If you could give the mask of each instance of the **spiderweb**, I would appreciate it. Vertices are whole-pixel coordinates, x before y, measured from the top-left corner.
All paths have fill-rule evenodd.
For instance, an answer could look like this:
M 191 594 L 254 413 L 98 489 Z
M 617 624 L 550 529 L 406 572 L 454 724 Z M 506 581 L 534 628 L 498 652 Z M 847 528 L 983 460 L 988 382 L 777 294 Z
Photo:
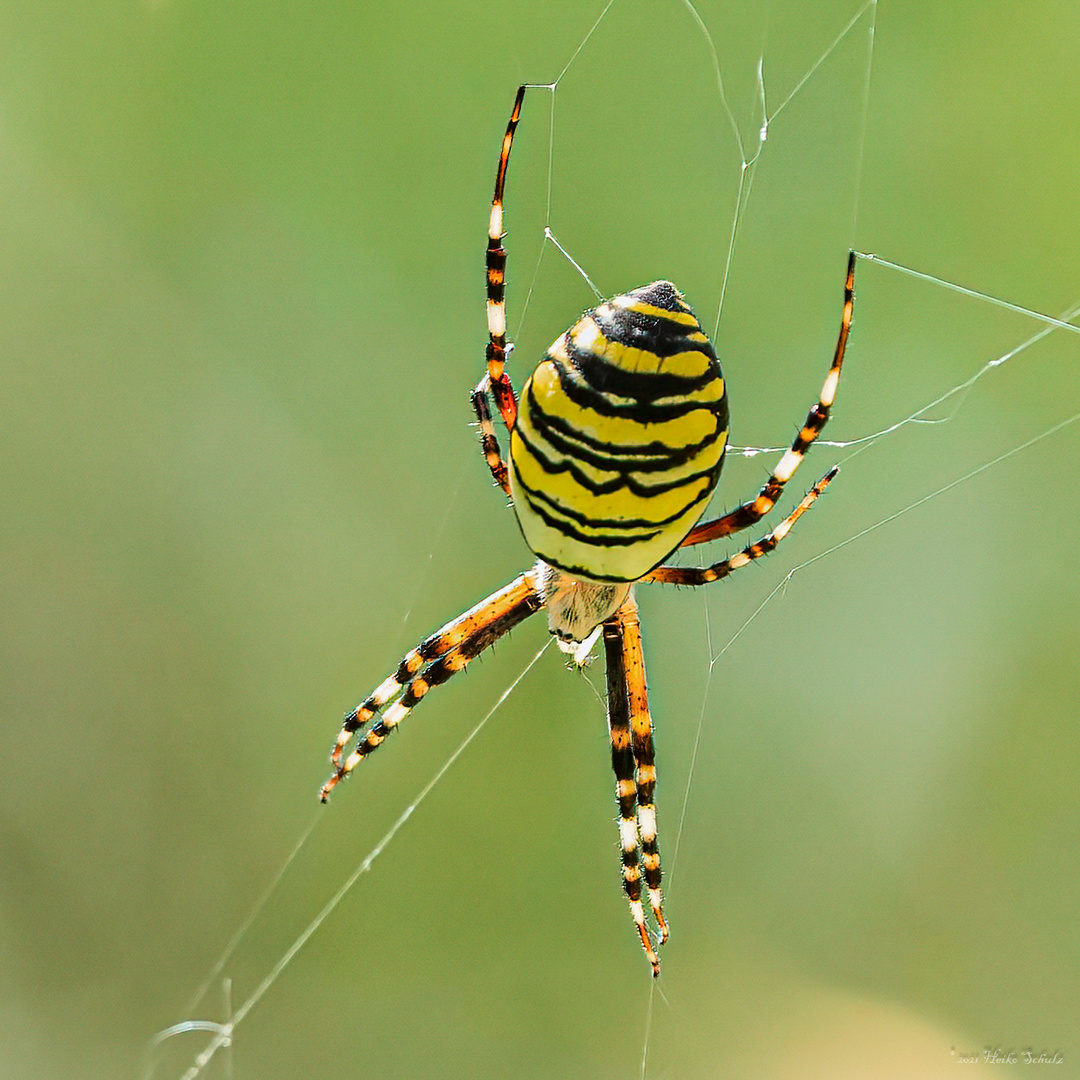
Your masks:
M 212 1022 L 209 1002 L 248 943 L 246 920 L 179 1022 L 158 1038 L 146 1075 L 165 1076 L 158 1043 L 209 1037 L 177 1076 L 248 1074 L 218 1053 L 241 1041 L 268 996 L 325 992 L 326 1032 L 295 1037 L 338 1040 L 344 1073 L 408 1074 L 400 1043 L 425 1025 L 461 1028 L 462 1075 L 496 1075 L 514 1045 L 513 1075 L 861 1076 L 877 1054 L 898 1074 L 937 1076 L 969 1050 L 1060 1043 L 1062 1015 L 1048 1004 L 1075 989 L 1066 959 L 1078 942 L 1061 931 L 1070 887 L 1028 888 L 1002 864 L 1027 841 L 1024 868 L 1049 871 L 1060 852 L 1050 841 L 1068 806 L 1058 781 L 1048 783 L 1042 819 L 1007 777 L 1010 753 L 1034 769 L 1049 739 L 1022 740 L 1019 721 L 1055 724 L 1065 691 L 1027 644 L 1039 621 L 1032 594 L 1060 589 L 1064 633 L 1077 629 L 1062 610 L 1077 588 L 1056 572 L 1068 548 L 1080 404 L 1077 284 L 1057 280 L 1054 267 L 1074 267 L 1045 228 L 1036 242 L 988 196 L 984 213 L 960 214 L 964 198 L 984 195 L 980 178 L 947 175 L 969 133 L 941 131 L 926 87 L 911 86 L 911 127 L 897 109 L 911 39 L 944 32 L 886 4 L 775 5 L 747 12 L 677 1 L 661 6 L 612 0 L 580 29 L 560 28 L 561 56 L 545 70 L 542 46 L 518 42 L 523 80 L 558 73 L 530 91 L 509 181 L 510 306 L 519 356 L 536 356 L 573 306 L 662 275 L 677 281 L 715 334 L 730 387 L 736 448 L 721 486 L 726 505 L 752 494 L 821 382 L 835 337 L 847 247 L 859 249 L 855 327 L 835 418 L 792 485 L 800 492 L 837 460 L 841 478 L 779 551 L 728 589 L 649 593 L 642 605 L 662 768 L 661 841 L 674 934 L 660 984 L 649 985 L 614 876 L 590 865 L 613 857 L 607 781 L 601 710 L 584 680 L 528 679 L 554 735 L 543 759 L 532 761 L 538 792 L 477 790 L 475 770 L 452 801 L 523 798 L 532 834 L 517 834 L 521 861 L 558 860 L 517 887 L 499 888 L 466 843 L 415 878 L 424 904 L 387 912 L 378 898 L 346 898 L 428 796 L 508 695 L 425 774 L 404 809 L 341 857 L 318 851 L 302 872 L 326 877 L 328 900 Z M 473 964 L 490 994 L 448 1002 L 420 958 L 406 960 L 418 982 L 365 971 L 365 952 L 385 941 L 409 949 L 408 919 L 440 919 L 451 948 L 438 962 Z M 951 971 L 974 972 L 992 957 L 977 927 L 1016 931 L 1042 964 L 1033 1001 L 1002 980 L 960 998 Z M 926 136 L 935 171 L 925 191 L 895 194 L 889 174 L 913 130 Z M 327 814 L 369 813 L 380 797 L 374 768 L 343 791 Z M 542 656 L 534 642 L 508 647 L 492 683 L 516 687 Z M 1014 830 L 981 829 L 977 802 L 995 791 L 1018 812 Z M 304 966 L 302 946 L 330 932 L 342 935 L 340 954 Z M 249 922 L 279 919 L 288 905 L 275 877 Z M 437 835 L 467 829 L 468 811 L 442 824 L 442 802 L 423 826 Z M 982 867 L 992 899 L 971 896 L 965 885 Z M 556 717 L 567 710 L 596 729 L 582 737 Z M 1005 951 L 1022 981 L 1037 971 L 1011 946 Z M 1028 204 L 1019 189 L 1001 201 L 1020 220 Z M 963 224 L 934 242 L 951 206 Z M 534 1008 L 546 1017 L 547 1035 L 522 1021 Z M 290 876 L 314 822 L 280 872 Z M 389 664 L 423 629 L 403 632 Z M 1057 744 L 1074 769 L 1077 741 Z M 1003 247 L 978 242 L 978 221 Z M 1023 702 L 1039 686 L 1037 715 Z M 352 913 L 326 928 L 344 901 Z M 599 828 L 574 831 L 591 812 Z M 987 123 L 971 103 L 959 114 Z M 491 102 L 493 132 L 505 110 Z

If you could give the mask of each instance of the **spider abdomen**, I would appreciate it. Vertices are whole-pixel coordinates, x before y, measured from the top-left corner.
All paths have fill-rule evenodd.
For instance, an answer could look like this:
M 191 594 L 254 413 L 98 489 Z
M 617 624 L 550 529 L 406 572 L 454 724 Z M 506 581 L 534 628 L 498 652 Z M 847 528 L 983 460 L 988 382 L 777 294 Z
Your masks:
M 713 348 L 690 307 L 671 283 L 659 281 L 598 305 L 553 343 L 524 387 L 510 445 L 510 474 L 516 515 L 528 545 L 542 560 L 570 574 L 597 581 L 629 582 L 644 576 L 677 548 L 704 511 L 719 476 L 726 444 L 728 413 L 723 377 Z

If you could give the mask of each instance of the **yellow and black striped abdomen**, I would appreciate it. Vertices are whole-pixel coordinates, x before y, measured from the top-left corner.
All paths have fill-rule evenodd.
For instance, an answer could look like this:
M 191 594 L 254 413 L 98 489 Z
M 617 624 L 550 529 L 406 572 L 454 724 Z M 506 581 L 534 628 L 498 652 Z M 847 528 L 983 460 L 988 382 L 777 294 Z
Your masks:
M 515 511 L 527 544 L 544 561 L 575 576 L 602 581 L 635 581 L 672 554 L 701 516 L 719 477 L 727 438 L 728 412 L 723 380 L 714 349 L 687 303 L 671 283 L 662 280 L 606 302 L 587 314 L 551 346 L 524 387 L 510 446 L 510 472 Z

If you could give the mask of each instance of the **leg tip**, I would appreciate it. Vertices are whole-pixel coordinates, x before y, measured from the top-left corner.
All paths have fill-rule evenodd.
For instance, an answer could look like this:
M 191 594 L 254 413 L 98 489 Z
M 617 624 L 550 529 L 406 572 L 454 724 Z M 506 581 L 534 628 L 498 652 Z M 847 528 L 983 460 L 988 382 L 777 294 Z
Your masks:
M 326 781 L 319 791 L 319 801 L 323 804 L 327 803 L 331 792 L 344 776 L 346 774 L 339 768 L 331 778 Z
M 659 958 L 652 944 L 647 930 L 643 924 L 638 924 L 638 930 L 642 945 L 647 958 L 651 964 L 653 977 L 658 977 L 660 972 L 660 963 Z

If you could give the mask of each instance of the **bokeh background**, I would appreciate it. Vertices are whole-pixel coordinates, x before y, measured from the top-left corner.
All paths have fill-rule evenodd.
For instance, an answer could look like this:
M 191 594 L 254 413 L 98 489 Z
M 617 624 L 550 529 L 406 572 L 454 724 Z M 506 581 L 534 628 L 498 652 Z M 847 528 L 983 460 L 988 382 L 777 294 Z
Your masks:
M 184 1019 L 227 1019 L 223 979 L 189 1012 L 188 1000 L 311 821 L 337 722 L 413 642 L 520 571 L 529 557 L 476 452 L 466 393 L 480 375 L 483 345 L 482 252 L 496 152 L 516 84 L 556 79 L 600 12 L 600 2 L 424 3 L 9 0 L 0 11 L 0 566 L 0 1074 L 9 1077 L 137 1077 L 152 1033 Z M 708 593 L 654 589 L 641 596 L 661 769 L 659 795 L 673 934 L 654 993 L 621 896 L 599 663 L 582 678 L 546 654 L 243 1023 L 206 1077 L 628 1077 L 679 1077 L 846 1078 L 1029 1074 L 1034 1066 L 963 1062 L 987 1049 L 1061 1053 L 1053 1076 L 1080 1076 L 1077 518 L 1080 424 L 1065 428 L 895 519 L 892 515 L 1080 412 L 1080 340 L 1057 332 L 929 414 L 943 423 L 905 426 L 863 450 L 816 449 L 797 487 L 841 460 L 842 477 L 776 555 Z M 846 249 L 855 246 L 1052 315 L 1079 301 L 1080 23 L 1071 4 L 881 0 L 867 100 L 868 11 L 770 124 L 735 250 L 719 335 L 738 444 L 782 445 L 814 398 L 835 340 Z M 507 210 L 515 380 L 593 297 L 578 275 L 542 238 L 545 222 L 606 293 L 671 276 L 711 323 L 717 308 L 740 168 L 706 40 L 683 4 L 616 0 L 552 96 L 531 93 L 515 151 Z M 545 642 L 537 621 L 423 705 L 389 746 L 338 793 L 226 969 L 235 1009 Z M 1041 330 L 1037 322 L 861 262 L 856 326 L 831 437 L 852 440 L 893 425 Z M 771 113 L 859 10 L 857 2 L 739 6 L 701 1 L 736 121 L 753 152 L 759 56 Z M 771 459 L 731 460 L 716 508 L 753 493 Z M 206 1036 L 182 1035 L 165 1046 L 154 1077 L 182 1074 Z M 717 659 L 775 584 L 807 562 Z

